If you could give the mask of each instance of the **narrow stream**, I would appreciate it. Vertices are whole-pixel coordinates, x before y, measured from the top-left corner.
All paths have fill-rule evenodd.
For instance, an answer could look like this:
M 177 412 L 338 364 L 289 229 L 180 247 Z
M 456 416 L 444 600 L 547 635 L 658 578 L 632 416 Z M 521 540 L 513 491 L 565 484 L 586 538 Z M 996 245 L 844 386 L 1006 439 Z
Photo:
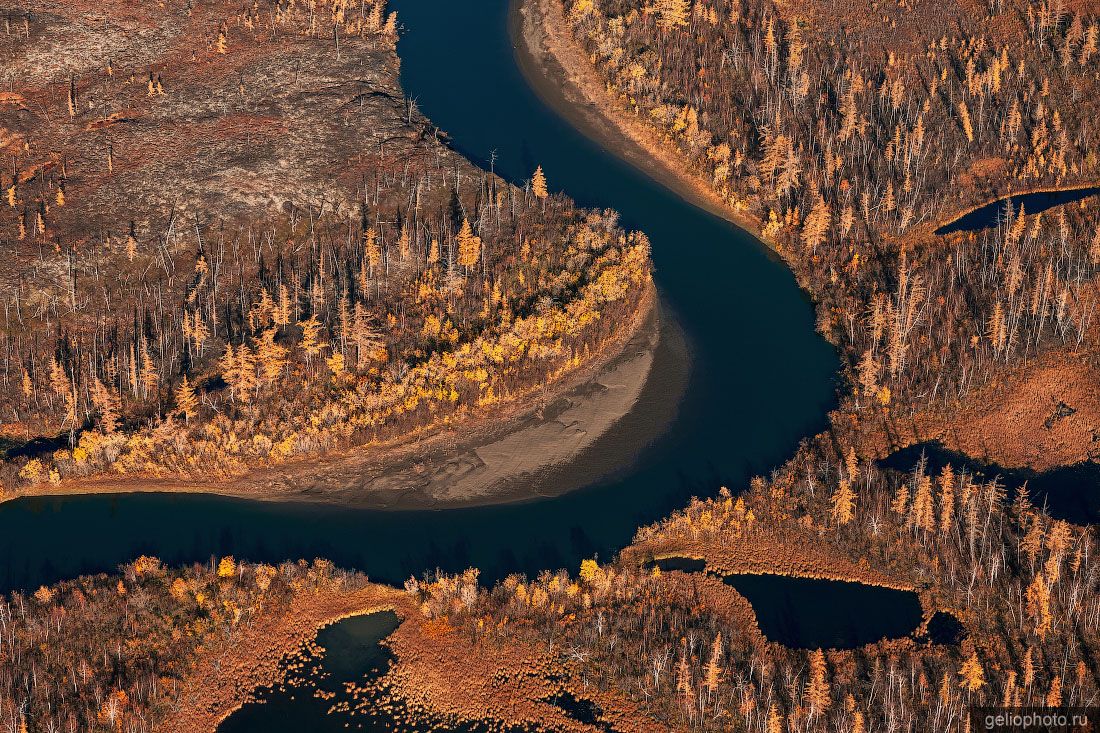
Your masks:
M 1005 215 L 1009 204 L 1016 213 L 1023 205 L 1026 215 L 1032 215 L 1043 212 L 1054 207 L 1076 202 L 1100 194 L 1100 187 L 1087 187 L 1061 191 L 1039 192 L 1009 197 L 994 201 L 970 212 L 936 230 L 935 234 L 944 235 L 961 231 L 977 231 L 998 225 Z
M 560 497 L 517 504 L 442 511 L 395 512 L 351 510 L 321 505 L 262 503 L 203 495 L 147 494 L 24 499 L 0 505 L 0 590 L 28 588 L 86 572 L 108 571 L 144 552 L 176 565 L 227 553 L 264 562 L 324 555 L 340 566 L 365 570 L 374 580 L 396 584 L 437 567 L 452 572 L 475 565 L 489 584 L 509 573 L 578 566 L 581 559 L 597 555 L 606 560 L 628 543 L 639 526 L 661 518 L 693 496 L 712 495 L 722 483 L 735 489 L 787 459 L 802 438 L 825 427 L 827 410 L 834 406 L 838 360 L 833 348 L 816 333 L 812 306 L 786 267 L 749 234 L 690 205 L 576 131 L 534 96 L 517 67 L 509 34 L 509 0 L 484 0 L 475 4 L 422 0 L 393 0 L 404 28 L 399 45 L 404 87 L 436 125 L 449 133 L 457 150 L 511 180 L 522 183 L 542 163 L 552 189 L 566 191 L 582 205 L 617 209 L 625 226 L 645 230 L 652 240 L 657 282 L 663 301 L 663 332 L 651 379 L 634 411 L 570 465 L 531 477 L 534 486 L 581 487 Z M 679 405 L 669 402 L 684 387 Z

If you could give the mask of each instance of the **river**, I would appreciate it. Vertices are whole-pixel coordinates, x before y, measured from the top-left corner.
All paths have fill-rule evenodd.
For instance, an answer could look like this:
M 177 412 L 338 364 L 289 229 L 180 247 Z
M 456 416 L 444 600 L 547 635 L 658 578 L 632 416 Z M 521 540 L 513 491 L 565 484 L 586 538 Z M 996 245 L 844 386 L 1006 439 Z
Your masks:
M 510 573 L 564 567 L 575 570 L 581 559 L 597 555 L 606 561 L 630 541 L 637 527 L 661 518 L 693 496 L 713 495 L 723 483 L 735 490 L 788 458 L 801 439 L 826 427 L 826 412 L 834 405 L 838 359 L 833 348 L 815 332 L 812 305 L 783 264 L 750 234 L 690 204 L 582 135 L 537 98 L 518 69 L 510 35 L 508 0 L 483 0 L 477 4 L 421 0 L 393 0 L 404 28 L 398 48 L 404 88 L 461 153 L 512 181 L 521 182 L 541 163 L 553 190 L 564 190 L 583 206 L 614 208 L 625 227 L 644 230 L 652 240 L 656 282 L 662 299 L 662 336 L 650 381 L 632 412 L 570 465 L 532 477 L 531 481 L 584 484 L 563 496 L 520 503 L 441 511 L 373 511 L 319 505 L 255 502 L 207 495 L 143 494 L 26 498 L 0 505 L 0 590 L 26 589 L 82 573 L 108 571 L 144 552 L 176 565 L 225 554 L 266 562 L 325 556 L 341 566 L 363 570 L 374 580 L 394 583 L 436 568 L 454 572 L 472 565 L 481 568 L 483 581 L 492 582 Z

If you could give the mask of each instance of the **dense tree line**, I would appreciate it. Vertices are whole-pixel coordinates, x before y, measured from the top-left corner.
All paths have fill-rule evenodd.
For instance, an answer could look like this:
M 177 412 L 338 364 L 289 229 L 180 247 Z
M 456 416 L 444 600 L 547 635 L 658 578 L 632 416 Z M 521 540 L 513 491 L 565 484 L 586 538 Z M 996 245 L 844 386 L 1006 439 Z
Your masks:
M 1054 3 L 993 3 L 980 9 L 953 5 L 931 12 L 858 5 L 839 9 L 813 3 L 802 11 L 763 1 L 636 2 L 631 0 L 565 2 L 567 21 L 627 110 L 649 123 L 654 138 L 676 149 L 731 207 L 758 222 L 819 302 L 819 328 L 845 349 L 850 377 L 866 403 L 878 401 L 906 406 L 958 398 L 1046 346 L 1078 346 L 1094 323 L 1100 218 L 1095 202 L 1034 218 L 1008 210 L 995 231 L 935 237 L 934 229 L 995 194 L 1085 184 L 1097 176 L 1090 89 L 1095 87 L 1098 17 Z
M 215 5 L 136 13 L 160 34 L 195 46 L 185 53 L 153 43 L 129 49 L 133 58 L 93 59 L 64 40 L 84 31 L 73 18 L 12 12 L 0 49 L 13 58 L 14 89 L 0 106 L 16 134 L 0 212 L 0 248 L 10 253 L 3 300 L 0 432 L 10 460 L 0 466 L 0 492 L 17 493 L 38 485 L 108 473 L 207 478 L 349 445 L 386 440 L 484 411 L 586 365 L 635 312 L 649 285 L 648 242 L 619 228 L 614 213 L 579 210 L 565 197 L 551 194 L 540 166 L 523 189 L 482 171 L 451 152 L 397 86 L 396 19 L 379 3 L 268 1 L 243 9 Z M 62 76 L 40 51 L 52 49 L 81 72 Z M 148 83 L 125 67 L 148 58 L 157 70 Z M 202 147 L 192 151 L 166 147 L 173 136 Z M 32 98 L 47 111 L 31 116 Z
M 660 523 L 639 529 L 634 545 L 612 564 L 585 561 L 576 575 L 545 572 L 536 579 L 513 576 L 491 590 L 478 589 L 475 574 L 429 578 L 406 585 L 429 615 L 450 619 L 487 644 L 507 644 L 510 638 L 536 639 L 558 650 L 563 663 L 579 664 L 590 686 L 627 692 L 649 714 L 677 729 L 775 731 L 965 730 L 971 705 L 1092 705 L 1098 698 L 1096 655 L 1100 645 L 1100 598 L 1092 532 L 1046 516 L 1023 491 L 1010 499 L 1001 485 L 949 468 L 930 476 L 921 464 L 910 474 L 885 472 L 848 454 L 838 461 L 831 450 L 808 446 L 789 464 L 735 499 L 728 493 L 693 503 Z M 830 555 L 862 559 L 850 572 L 855 580 L 903 582 L 921 592 L 926 624 L 934 611 L 956 615 L 964 629 L 963 639 L 941 644 L 924 636 L 883 641 L 850 650 L 797 650 L 768 640 L 759 633 L 753 612 L 731 587 L 697 574 L 652 571 L 638 564 L 653 552 L 702 556 L 708 563 L 765 546 L 774 572 L 786 572 L 780 559 L 788 554 L 806 568 L 797 574 L 829 576 Z

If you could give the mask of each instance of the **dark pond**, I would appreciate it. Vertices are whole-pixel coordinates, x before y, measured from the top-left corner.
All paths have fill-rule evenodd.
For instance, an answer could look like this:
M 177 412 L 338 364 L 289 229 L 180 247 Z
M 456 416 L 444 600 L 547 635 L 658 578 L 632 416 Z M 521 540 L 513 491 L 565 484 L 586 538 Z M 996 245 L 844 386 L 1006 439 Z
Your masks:
M 347 619 L 322 629 L 316 640 L 325 650 L 319 660 L 314 659 L 307 663 L 307 673 L 311 681 L 310 686 L 296 686 L 258 691 L 257 701 L 244 706 L 227 718 L 218 728 L 218 733 L 263 733 L 280 730 L 315 733 L 342 732 L 349 729 L 376 731 L 393 730 L 393 720 L 383 711 L 379 710 L 373 715 L 330 714 L 330 708 L 337 702 L 346 699 L 344 683 L 360 683 L 384 674 L 389 665 L 389 655 L 380 645 L 381 640 L 394 631 L 400 622 L 393 612 L 381 612 Z M 336 695 L 332 700 L 325 700 L 315 695 L 314 690 Z
M 0 505 L 0 590 L 27 588 L 79 573 L 109 570 L 141 553 L 151 553 L 174 565 L 221 554 L 271 562 L 290 558 L 326 556 L 341 566 L 365 570 L 374 580 L 393 583 L 437 567 L 453 572 L 475 564 L 487 583 L 512 572 L 564 567 L 576 570 L 581 559 L 597 554 L 606 559 L 629 542 L 638 526 L 659 519 L 694 496 L 712 495 L 722 483 L 735 488 L 787 459 L 802 438 L 824 428 L 826 412 L 834 405 L 837 355 L 816 332 L 812 308 L 790 272 L 749 234 L 690 205 L 576 131 L 535 96 L 518 70 L 509 34 L 508 0 L 484 0 L 476 4 L 423 0 L 391 1 L 405 28 L 399 44 L 404 86 L 434 123 L 449 133 L 459 151 L 514 181 L 524 181 L 541 162 L 553 189 L 567 191 L 582 205 L 616 208 L 625 226 L 645 230 L 652 240 L 657 282 L 664 301 L 665 328 L 651 381 L 634 411 L 573 464 L 529 479 L 532 487 L 582 487 L 561 497 L 520 504 L 438 512 L 378 512 L 310 505 L 280 505 L 197 495 L 86 496 L 22 500 Z
M 921 609 L 916 593 L 858 583 L 794 577 L 769 574 L 758 575 L 742 574 L 721 577 L 751 603 L 761 629 L 767 639 L 796 648 L 852 648 L 887 638 L 901 637 L 911 634 L 921 622 Z M 951 644 L 956 625 L 960 635 L 962 628 L 951 614 L 936 613 L 930 621 L 927 638 L 935 643 Z M 646 561 L 644 568 L 658 568 L 662 571 L 706 572 L 706 561 L 687 557 L 668 557 Z
M 662 558 L 650 561 L 644 564 L 647 569 L 658 568 L 663 571 L 704 572 L 706 565 L 705 561 L 700 559 L 680 557 L 671 557 L 667 558 Z
M 968 213 L 953 222 L 938 229 L 934 234 L 943 235 L 960 231 L 975 231 L 995 226 L 1003 220 L 1009 204 L 1015 212 L 1023 205 L 1026 213 L 1030 215 L 1042 212 L 1053 207 L 1076 202 L 1100 193 L 1100 187 L 1091 187 L 1072 190 L 1025 194 L 996 201 Z
M 934 613 L 927 626 L 927 640 L 934 644 L 953 645 L 960 643 L 965 635 L 965 630 L 961 622 L 952 614 L 943 611 Z
M 936 475 L 948 463 L 958 470 L 963 470 L 982 480 L 997 478 L 1007 490 L 1010 498 L 1026 482 L 1032 503 L 1038 506 L 1045 506 L 1051 516 L 1079 524 L 1094 524 L 1100 522 L 1100 464 L 1090 462 L 1039 472 L 1026 468 L 1011 469 L 983 462 L 964 454 L 949 450 L 939 442 L 932 441 L 913 445 L 897 451 L 879 462 L 882 466 L 905 472 L 912 472 L 923 458 L 926 462 L 926 471 Z
M 258 690 L 254 701 L 237 710 L 218 727 L 218 733 L 341 733 L 350 730 L 372 733 L 413 733 L 429 729 L 438 733 L 517 733 L 525 729 L 492 721 L 457 724 L 415 718 L 397 701 L 387 700 L 374 707 L 361 692 L 359 700 L 348 694 L 346 684 L 359 686 L 381 677 L 389 668 L 392 656 L 379 643 L 397 628 L 399 621 L 394 612 L 380 612 L 346 619 L 320 630 L 316 641 L 325 651 L 318 657 L 310 657 L 300 670 L 293 671 L 296 684 Z M 577 698 L 568 692 L 561 692 L 544 701 L 558 707 L 575 720 L 609 732 L 613 729 L 602 718 L 602 710 L 591 701 Z
M 560 708 L 569 716 L 581 723 L 594 726 L 605 731 L 613 731 L 611 725 L 602 719 L 603 712 L 597 704 L 589 700 L 579 699 L 570 693 L 564 691 L 544 700 L 546 702 Z
M 854 648 L 886 638 L 904 637 L 914 632 L 921 622 L 922 614 L 917 593 L 850 582 L 792 577 L 768 574 L 728 576 L 724 579 L 750 602 L 756 614 L 761 631 L 767 639 L 794 648 Z

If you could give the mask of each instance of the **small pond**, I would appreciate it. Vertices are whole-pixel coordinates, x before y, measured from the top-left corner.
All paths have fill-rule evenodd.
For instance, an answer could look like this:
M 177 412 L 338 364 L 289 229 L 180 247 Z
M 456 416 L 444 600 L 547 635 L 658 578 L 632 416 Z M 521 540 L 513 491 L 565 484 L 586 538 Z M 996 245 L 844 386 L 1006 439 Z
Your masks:
M 338 701 L 346 698 L 343 684 L 353 682 L 360 683 L 383 675 L 389 666 L 389 654 L 379 643 L 397 628 L 399 621 L 394 612 L 382 612 L 349 618 L 322 629 L 317 635 L 317 643 L 325 650 L 319 659 L 313 657 L 294 676 L 310 680 L 306 684 L 285 686 L 260 690 L 257 701 L 247 704 L 226 719 L 218 729 L 218 733 L 260 733 L 299 732 L 324 733 L 350 730 L 394 730 L 393 721 L 382 716 L 330 714 L 330 709 Z M 315 692 L 337 696 L 326 701 Z
M 700 559 L 681 557 L 667 557 L 649 561 L 644 564 L 645 569 L 657 568 L 663 572 L 671 571 L 694 572 L 703 572 L 706 567 L 705 561 Z
M 951 645 L 959 644 L 965 636 L 965 630 L 961 622 L 953 615 L 947 612 L 939 611 L 932 616 L 928 623 L 926 636 L 919 640 L 930 642 L 934 644 Z
M 854 648 L 885 639 L 903 637 L 912 634 L 921 623 L 922 614 L 917 593 L 851 582 L 763 574 L 727 576 L 724 580 L 748 600 L 754 609 L 761 631 L 767 639 L 794 648 Z
M 747 599 L 752 606 L 762 633 L 770 640 L 795 648 L 854 648 L 886 638 L 904 637 L 913 633 L 920 624 L 922 613 L 917 593 L 852 582 L 825 580 L 768 574 L 743 574 L 723 576 L 707 571 L 705 560 L 678 556 L 649 560 L 642 565 L 647 569 L 658 568 L 662 571 L 703 572 L 722 579 Z M 919 640 L 952 645 L 956 636 L 961 638 L 962 628 L 951 614 L 937 613 L 930 623 L 927 636 Z
M 343 733 L 347 731 L 415 733 L 429 729 L 438 733 L 518 733 L 523 729 L 491 722 L 452 725 L 437 721 L 427 722 L 411 715 L 399 702 L 388 700 L 377 706 L 364 708 L 347 691 L 347 684 L 363 685 L 384 675 L 391 663 L 391 655 L 380 643 L 399 626 L 399 619 L 393 612 L 387 611 L 348 618 L 319 631 L 316 642 L 324 650 L 320 655 L 294 660 L 295 667 L 287 684 L 259 690 L 255 700 L 236 711 L 219 726 L 217 733 Z M 576 720 L 607 731 L 612 729 L 600 719 L 602 711 L 593 703 L 563 692 L 544 701 L 560 708 Z

